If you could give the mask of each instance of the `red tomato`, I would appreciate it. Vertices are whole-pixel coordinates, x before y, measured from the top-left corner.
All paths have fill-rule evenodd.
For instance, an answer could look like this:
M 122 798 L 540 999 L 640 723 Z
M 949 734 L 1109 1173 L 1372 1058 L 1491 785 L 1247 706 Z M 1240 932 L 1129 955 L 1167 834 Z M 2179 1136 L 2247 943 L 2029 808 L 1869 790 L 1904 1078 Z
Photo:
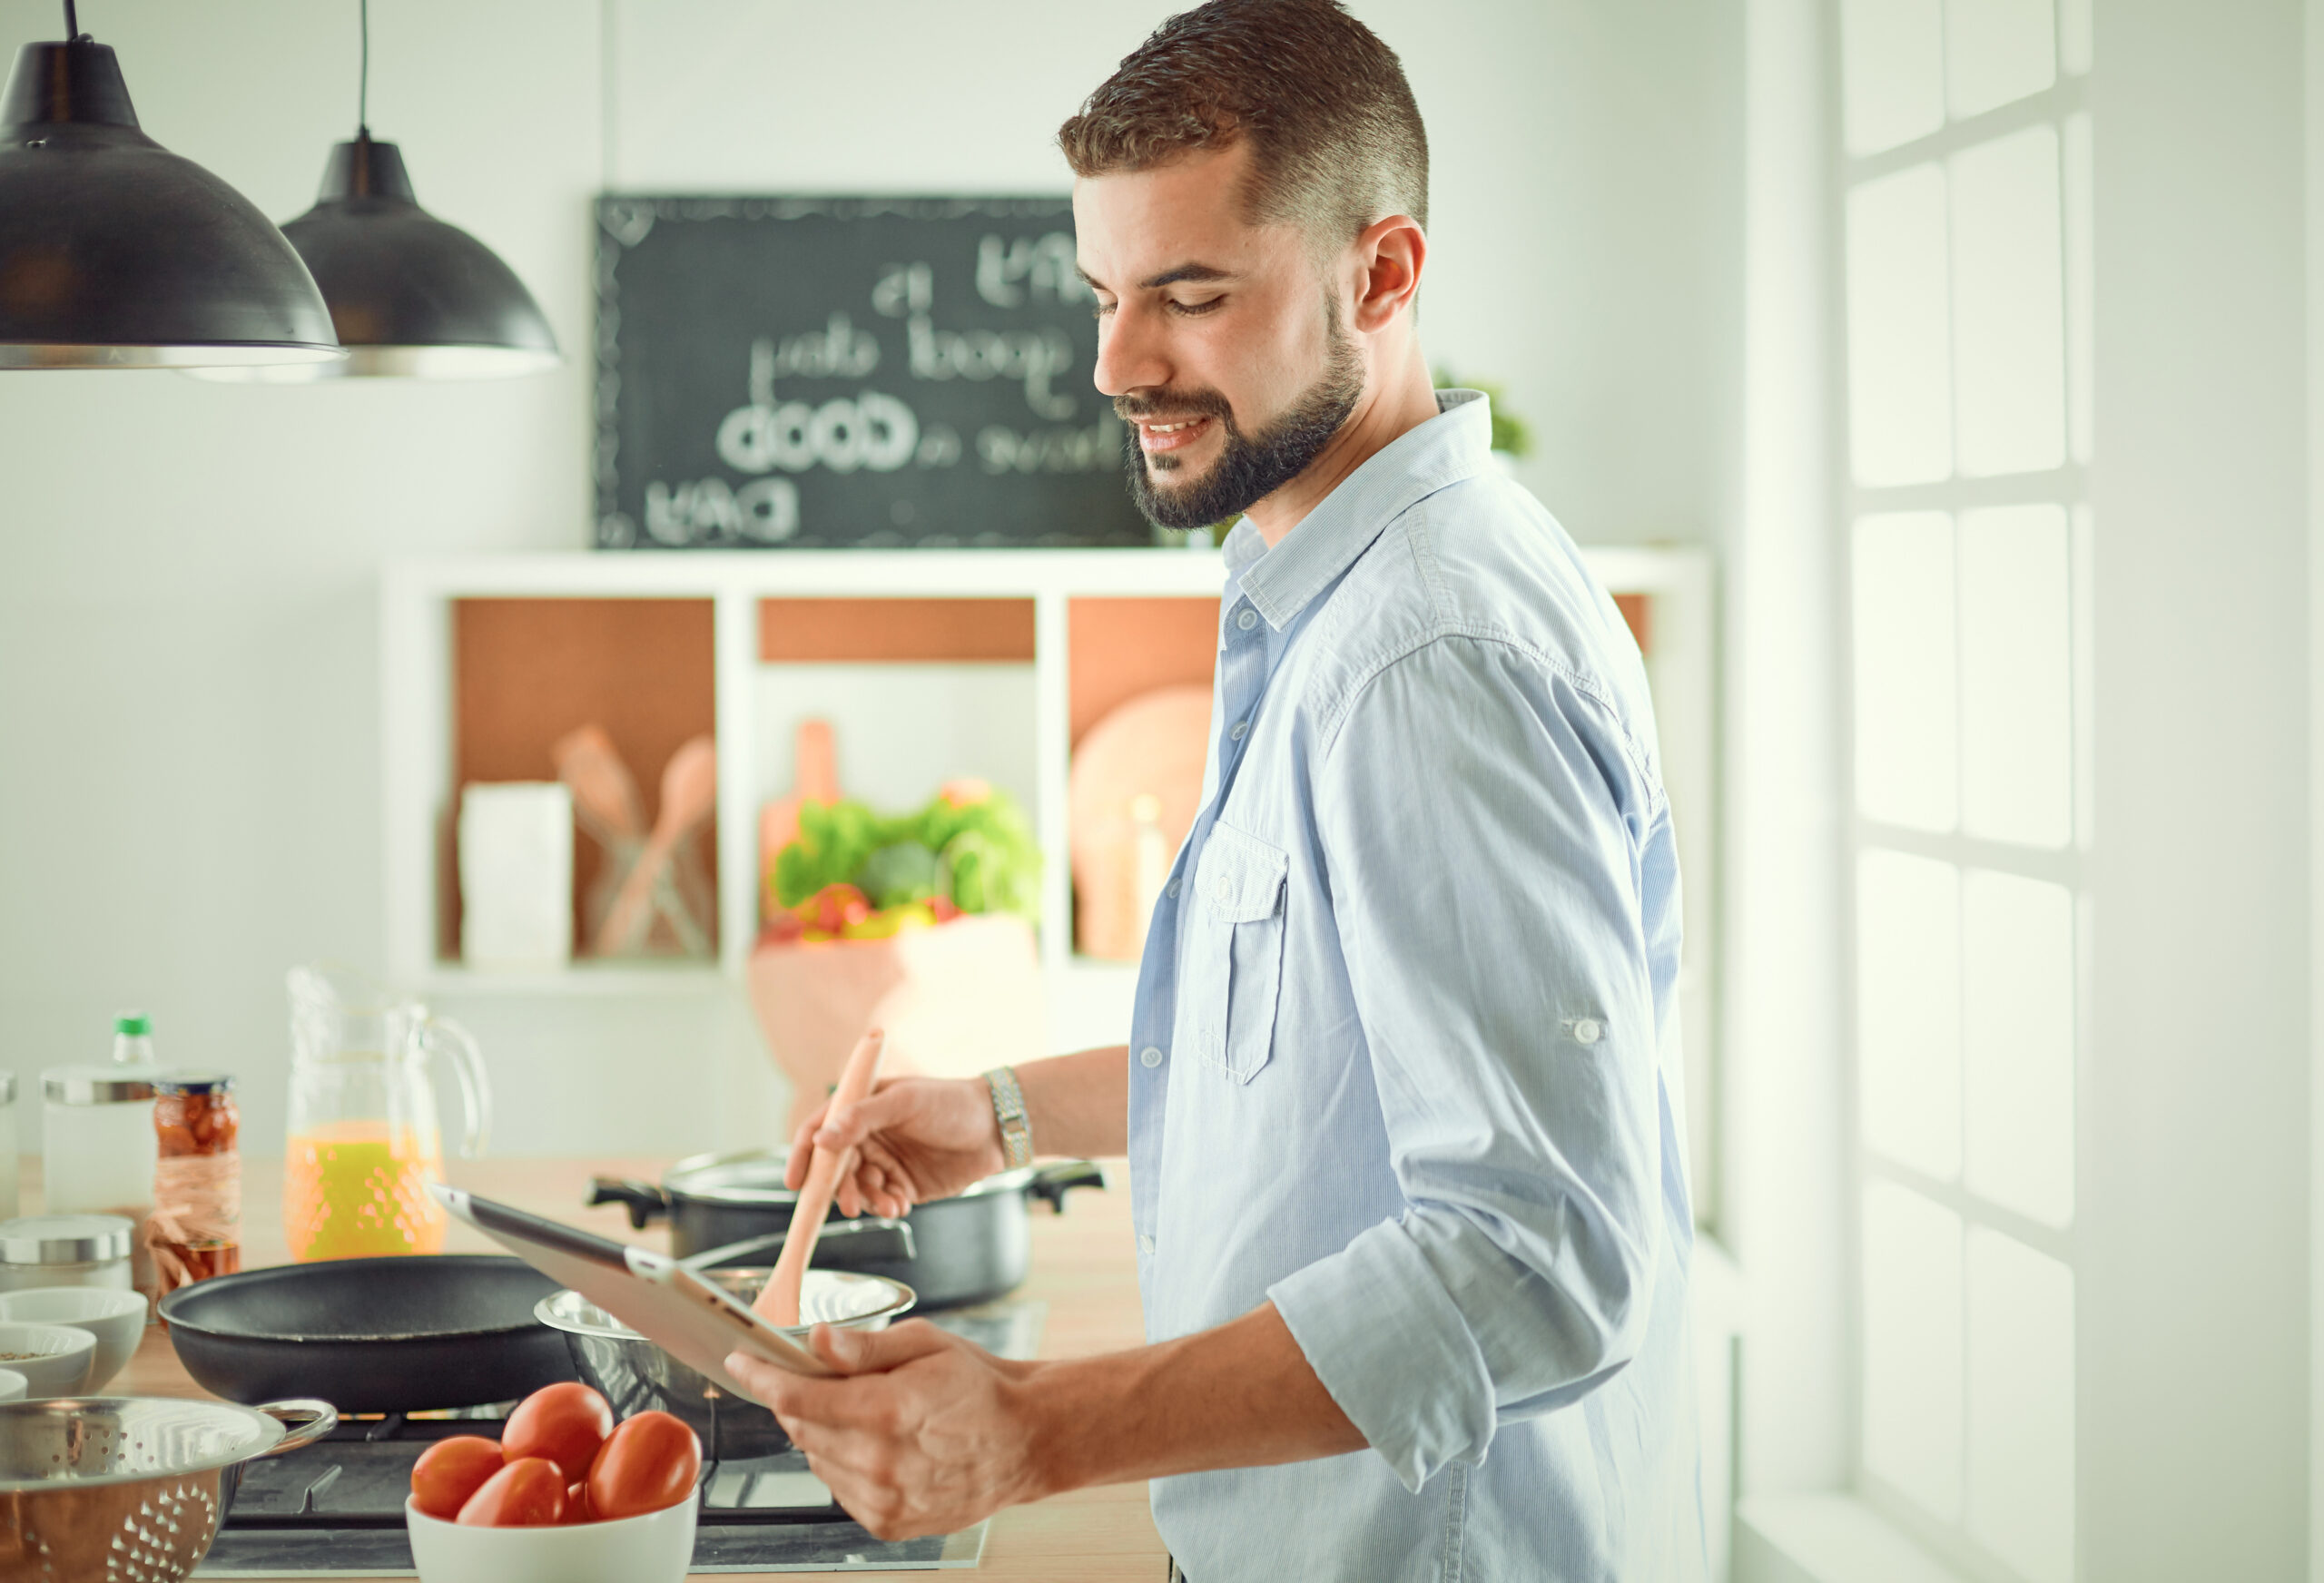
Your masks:
M 606 1441 L 589 1472 L 587 1486 L 592 1508 L 600 1521 L 622 1519 L 674 1507 L 688 1498 L 700 1473 L 702 1456 L 699 1439 L 685 1422 L 666 1412 L 647 1411 L 623 1422 Z
M 461 1526 L 508 1527 L 559 1525 L 566 1514 L 566 1484 L 555 1464 L 545 1459 L 533 1457 L 512 1460 L 489 1478 L 462 1507 L 456 1520 Z
M 570 1381 L 547 1386 L 526 1398 L 506 1420 L 501 1442 L 506 1459 L 510 1461 L 537 1456 L 555 1463 L 569 1481 L 586 1478 L 601 1444 L 614 1428 L 614 1416 L 604 1398 L 586 1385 Z
M 596 1520 L 589 1502 L 586 1481 L 571 1482 L 566 1489 L 566 1503 L 562 1523 L 566 1526 L 587 1524 Z
M 415 1462 L 411 1477 L 413 1504 L 418 1510 L 447 1521 L 455 1520 L 469 1498 L 504 1466 L 505 1459 L 499 1443 L 480 1436 L 464 1435 L 447 1438 L 428 1447 Z

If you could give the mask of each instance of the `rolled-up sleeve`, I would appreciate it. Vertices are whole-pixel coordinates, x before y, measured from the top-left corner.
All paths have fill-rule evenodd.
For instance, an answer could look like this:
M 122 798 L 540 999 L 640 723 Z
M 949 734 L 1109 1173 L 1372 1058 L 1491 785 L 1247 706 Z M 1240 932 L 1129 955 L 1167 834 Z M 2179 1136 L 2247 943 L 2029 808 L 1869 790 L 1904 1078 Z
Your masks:
M 1633 1356 L 1645 1324 L 1662 1225 L 1656 1010 L 1642 919 L 1640 852 L 1667 810 L 1644 755 L 1588 685 L 1547 658 L 1502 642 L 1444 636 L 1388 664 L 1364 684 L 1315 752 L 1315 816 L 1333 909 L 1406 1212 L 1272 1285 L 1267 1293 L 1328 1391 L 1407 1487 L 1414 1489 L 1451 1460 L 1482 1461 L 1499 1423 L 1559 1409 L 1612 1376 Z

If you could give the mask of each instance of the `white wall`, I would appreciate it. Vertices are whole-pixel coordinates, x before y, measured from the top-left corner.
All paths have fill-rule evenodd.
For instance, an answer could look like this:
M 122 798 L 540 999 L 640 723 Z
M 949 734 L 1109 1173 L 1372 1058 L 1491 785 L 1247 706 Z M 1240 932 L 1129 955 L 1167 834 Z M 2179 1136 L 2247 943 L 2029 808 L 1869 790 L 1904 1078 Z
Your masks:
M 375 592 L 379 564 L 405 554 L 581 547 L 586 541 L 586 362 L 506 384 L 245 390 L 154 374 L 0 379 L 0 1066 L 20 1072 L 101 1052 L 112 1008 L 149 1008 L 167 1057 L 239 1071 L 254 1146 L 281 1126 L 284 968 L 323 955 L 377 964 L 381 955 Z M 1433 359 L 1502 382 L 1543 443 L 1521 475 L 1584 540 L 1716 538 L 1730 486 L 1737 341 L 1737 9 L 1725 0 L 1382 0 L 1355 6 L 1403 55 L 1432 134 L 1435 176 L 1426 335 Z M 588 349 L 589 198 L 606 176 L 629 189 L 1063 190 L 1053 128 L 1170 6 L 1089 0 L 904 0 L 878 9 L 766 0 L 615 0 L 608 15 L 589 0 L 387 0 L 373 7 L 372 129 L 401 143 L 423 203 L 497 248 L 539 295 L 570 358 Z M 509 1151 L 672 1151 L 747 1140 L 773 1105 L 736 1000 L 724 995 L 586 1003 L 468 998 L 448 1008 L 478 1027 L 502 1092 L 501 1144 Z M 349 133 L 356 68 L 352 0 L 101 0 L 83 23 L 118 51 L 147 131 L 285 219 L 308 205 L 330 143 Z M 0 0 L 0 44 L 55 35 L 48 0 Z M 599 72 L 601 38 L 614 40 L 610 93 Z
M 2077 1229 L 2081 1573 L 2090 1579 L 2289 1578 L 2306 1569 L 2308 1470 L 2309 712 L 2302 7 L 2298 0 L 2249 0 L 2221 7 L 2122 0 L 2097 7 L 2091 107 L 2095 174 L 2094 832 L 2090 856 L 2092 1018 L 2081 1111 Z

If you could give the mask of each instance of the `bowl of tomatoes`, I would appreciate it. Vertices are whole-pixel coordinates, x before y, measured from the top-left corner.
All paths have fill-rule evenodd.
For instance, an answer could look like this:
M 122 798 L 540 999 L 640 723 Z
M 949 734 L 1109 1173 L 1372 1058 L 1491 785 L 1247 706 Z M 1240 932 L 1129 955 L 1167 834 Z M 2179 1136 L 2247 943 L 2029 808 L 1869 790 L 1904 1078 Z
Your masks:
M 567 1382 L 549 1386 L 523 1400 L 506 1421 L 500 1440 L 467 1434 L 438 1440 L 416 1462 L 405 1513 L 415 1565 L 423 1583 L 678 1583 L 692 1561 L 703 1458 L 699 1438 L 682 1420 L 651 1411 L 618 1421 L 603 1396 L 585 1384 Z

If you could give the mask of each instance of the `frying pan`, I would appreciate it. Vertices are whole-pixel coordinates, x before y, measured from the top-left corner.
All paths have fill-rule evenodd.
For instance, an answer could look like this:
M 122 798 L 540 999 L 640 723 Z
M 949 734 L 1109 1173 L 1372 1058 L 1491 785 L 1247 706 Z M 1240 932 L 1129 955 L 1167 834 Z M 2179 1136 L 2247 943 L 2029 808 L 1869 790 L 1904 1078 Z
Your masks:
M 324 1399 L 345 1413 L 402 1412 L 468 1407 L 517 1399 L 546 1384 L 576 1379 L 563 1336 L 535 1320 L 533 1307 L 558 1286 L 518 1259 L 502 1256 L 415 1255 L 268 1267 L 196 1282 L 164 1297 L 159 1307 L 180 1360 L 198 1384 L 225 1399 L 251 1405 L 290 1396 Z

